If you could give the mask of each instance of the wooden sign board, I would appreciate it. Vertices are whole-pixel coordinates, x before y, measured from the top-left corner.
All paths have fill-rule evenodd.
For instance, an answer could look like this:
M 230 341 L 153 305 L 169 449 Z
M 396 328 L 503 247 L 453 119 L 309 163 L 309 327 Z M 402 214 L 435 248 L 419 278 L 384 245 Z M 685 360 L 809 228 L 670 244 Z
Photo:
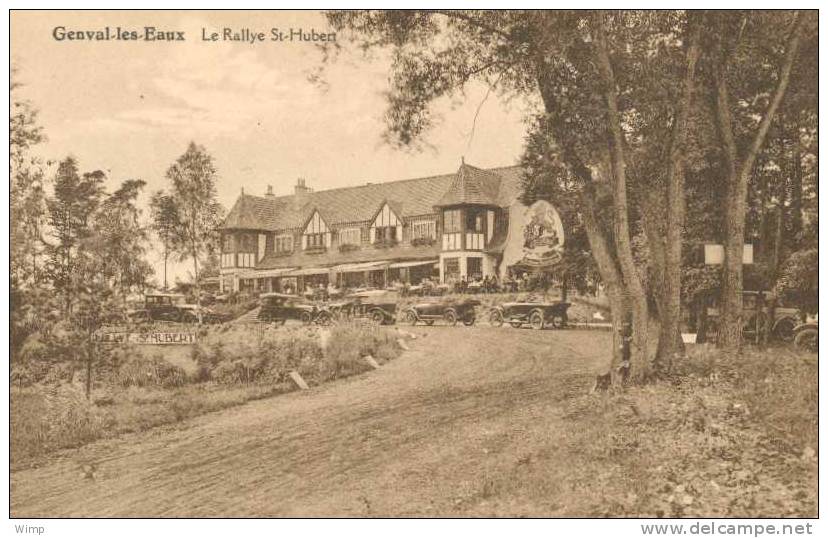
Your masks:
M 109 332 L 105 333 L 95 333 L 94 338 L 95 342 L 102 344 L 126 344 L 151 345 L 191 345 L 197 343 L 196 333 L 186 332 L 161 332 L 139 333 L 117 332 Z
M 289 375 L 296 385 L 302 390 L 307 390 L 310 388 L 305 381 L 297 371 L 290 371 Z
M 704 244 L 704 256 L 705 264 L 710 265 L 721 265 L 724 261 L 724 246 L 720 244 Z M 753 264 L 753 244 L 744 244 L 742 264 Z

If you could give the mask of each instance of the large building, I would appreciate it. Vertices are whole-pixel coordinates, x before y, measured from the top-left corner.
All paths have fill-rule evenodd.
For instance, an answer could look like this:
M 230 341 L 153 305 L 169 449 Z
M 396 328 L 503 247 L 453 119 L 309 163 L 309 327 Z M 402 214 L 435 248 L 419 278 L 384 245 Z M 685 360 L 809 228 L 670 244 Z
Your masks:
M 456 173 L 437 176 L 326 190 L 314 191 L 300 178 L 295 186 L 293 195 L 274 197 L 271 187 L 263 197 L 241 193 L 222 226 L 221 287 L 222 291 L 293 291 L 330 283 L 336 286 L 383 286 L 395 281 L 415 284 L 426 277 L 443 282 L 504 274 L 506 267 L 502 264 L 514 208 L 521 207 L 518 200 L 521 171 L 520 167 L 504 167 L 485 170 L 463 163 Z

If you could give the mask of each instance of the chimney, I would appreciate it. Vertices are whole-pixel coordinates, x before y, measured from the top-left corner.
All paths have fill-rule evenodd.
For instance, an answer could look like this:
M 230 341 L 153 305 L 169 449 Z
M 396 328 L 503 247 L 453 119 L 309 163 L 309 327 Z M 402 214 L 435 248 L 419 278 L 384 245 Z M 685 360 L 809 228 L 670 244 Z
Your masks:
M 297 196 L 305 194 L 313 190 L 306 186 L 305 178 L 298 178 L 294 189 Z
M 275 197 L 272 185 L 268 185 L 267 188 L 265 195 L 267 197 L 271 198 Z
M 297 209 L 303 207 L 307 200 L 308 193 L 313 192 L 311 188 L 306 186 L 305 178 L 298 178 L 294 190 L 295 195 L 294 198 L 294 204 Z

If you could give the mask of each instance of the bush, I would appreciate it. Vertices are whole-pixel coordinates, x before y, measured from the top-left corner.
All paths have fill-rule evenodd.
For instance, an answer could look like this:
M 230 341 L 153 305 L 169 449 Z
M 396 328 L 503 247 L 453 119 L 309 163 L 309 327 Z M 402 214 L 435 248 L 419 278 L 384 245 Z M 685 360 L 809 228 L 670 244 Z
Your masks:
M 124 388 L 132 386 L 142 387 L 155 385 L 167 388 L 182 386 L 188 381 L 188 376 L 184 370 L 165 361 L 163 356 L 157 355 L 151 358 L 133 356 L 121 364 L 114 377 L 114 383 Z
M 13 389 L 11 401 L 11 458 L 15 462 L 28 457 L 35 457 L 55 449 L 77 447 L 99 438 L 112 426 L 112 420 L 85 399 L 82 388 L 66 384 L 47 388 Z

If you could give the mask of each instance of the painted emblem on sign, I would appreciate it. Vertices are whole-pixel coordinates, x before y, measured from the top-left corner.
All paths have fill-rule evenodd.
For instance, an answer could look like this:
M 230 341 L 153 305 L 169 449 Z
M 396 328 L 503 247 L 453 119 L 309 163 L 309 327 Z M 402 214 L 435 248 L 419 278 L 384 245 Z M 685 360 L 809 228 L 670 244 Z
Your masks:
M 550 266 L 558 263 L 562 258 L 564 243 L 564 232 L 562 223 L 559 215 L 555 208 L 547 201 L 539 200 L 527 209 L 524 227 L 524 240 L 523 249 L 524 253 L 523 264 L 536 267 Z

